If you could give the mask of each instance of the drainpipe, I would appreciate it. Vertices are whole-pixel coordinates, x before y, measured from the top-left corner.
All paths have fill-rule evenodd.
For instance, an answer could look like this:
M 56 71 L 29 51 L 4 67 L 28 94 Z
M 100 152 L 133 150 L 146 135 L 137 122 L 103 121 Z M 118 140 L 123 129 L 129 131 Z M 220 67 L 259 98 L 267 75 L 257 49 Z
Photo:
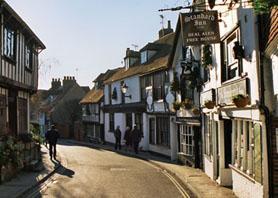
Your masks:
M 258 25 L 259 45 L 259 65 L 260 77 L 259 81 L 260 97 L 260 103 L 259 107 L 263 113 L 264 113 L 265 117 L 267 144 L 268 165 L 268 194 L 270 198 L 274 195 L 272 195 L 273 190 L 272 177 L 272 158 L 271 154 L 272 150 L 272 146 L 271 127 L 271 119 L 270 112 L 268 108 L 265 104 L 265 99 L 264 94 L 265 90 L 264 77 L 264 63 L 263 65 L 264 57 L 264 41 L 263 37 L 264 33 L 263 28 L 264 26 L 263 21 L 263 17 L 260 13 L 258 16 Z

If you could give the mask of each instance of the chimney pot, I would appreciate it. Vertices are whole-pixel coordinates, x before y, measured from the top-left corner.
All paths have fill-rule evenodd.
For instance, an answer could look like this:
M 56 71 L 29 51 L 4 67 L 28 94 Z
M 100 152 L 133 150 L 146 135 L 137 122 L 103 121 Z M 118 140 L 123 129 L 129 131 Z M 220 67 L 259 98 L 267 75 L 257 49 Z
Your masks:
M 171 29 L 171 22 L 172 21 L 168 20 L 168 29 Z

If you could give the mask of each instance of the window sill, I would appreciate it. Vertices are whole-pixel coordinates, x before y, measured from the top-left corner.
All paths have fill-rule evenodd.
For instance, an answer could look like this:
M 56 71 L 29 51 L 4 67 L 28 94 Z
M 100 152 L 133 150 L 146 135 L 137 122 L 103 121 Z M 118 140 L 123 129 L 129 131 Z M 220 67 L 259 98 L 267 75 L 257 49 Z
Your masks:
M 2 57 L 8 62 L 15 65 L 16 63 L 17 62 L 13 59 L 5 55 Z
M 155 143 L 151 144 L 150 142 L 150 145 L 163 148 L 170 149 L 171 149 L 170 146 L 168 146 L 160 144 L 153 144 Z
M 191 154 L 187 154 L 183 152 L 178 152 L 178 155 L 182 155 L 186 157 L 191 157 L 192 159 L 193 155 Z
M 30 73 L 32 73 L 32 69 L 25 66 L 25 70 Z
M 234 166 L 230 164 L 229 163 L 229 167 L 233 170 L 240 174 L 240 175 L 244 177 L 253 183 L 255 183 L 256 182 L 254 178 L 253 178 L 247 174 L 243 172 Z

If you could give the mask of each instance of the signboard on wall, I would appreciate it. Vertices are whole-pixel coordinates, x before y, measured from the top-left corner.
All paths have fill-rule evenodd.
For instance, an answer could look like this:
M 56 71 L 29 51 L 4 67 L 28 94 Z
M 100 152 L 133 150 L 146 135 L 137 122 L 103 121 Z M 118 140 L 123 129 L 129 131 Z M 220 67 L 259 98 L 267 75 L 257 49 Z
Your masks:
M 181 26 L 183 34 L 184 45 L 188 46 L 193 45 L 210 44 L 215 43 L 219 43 L 220 41 L 219 27 L 218 20 L 218 12 L 216 11 L 203 11 L 201 12 L 182 13 L 180 14 L 181 20 Z

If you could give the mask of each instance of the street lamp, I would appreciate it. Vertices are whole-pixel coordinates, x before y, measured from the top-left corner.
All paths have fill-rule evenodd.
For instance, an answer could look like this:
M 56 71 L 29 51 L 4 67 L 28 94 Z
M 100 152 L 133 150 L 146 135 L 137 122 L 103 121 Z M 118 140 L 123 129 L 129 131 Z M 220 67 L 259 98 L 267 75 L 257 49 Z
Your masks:
M 128 86 L 124 83 L 121 88 L 122 94 L 123 92 L 124 97 L 127 97 L 131 99 L 131 95 L 126 95 L 128 88 Z

